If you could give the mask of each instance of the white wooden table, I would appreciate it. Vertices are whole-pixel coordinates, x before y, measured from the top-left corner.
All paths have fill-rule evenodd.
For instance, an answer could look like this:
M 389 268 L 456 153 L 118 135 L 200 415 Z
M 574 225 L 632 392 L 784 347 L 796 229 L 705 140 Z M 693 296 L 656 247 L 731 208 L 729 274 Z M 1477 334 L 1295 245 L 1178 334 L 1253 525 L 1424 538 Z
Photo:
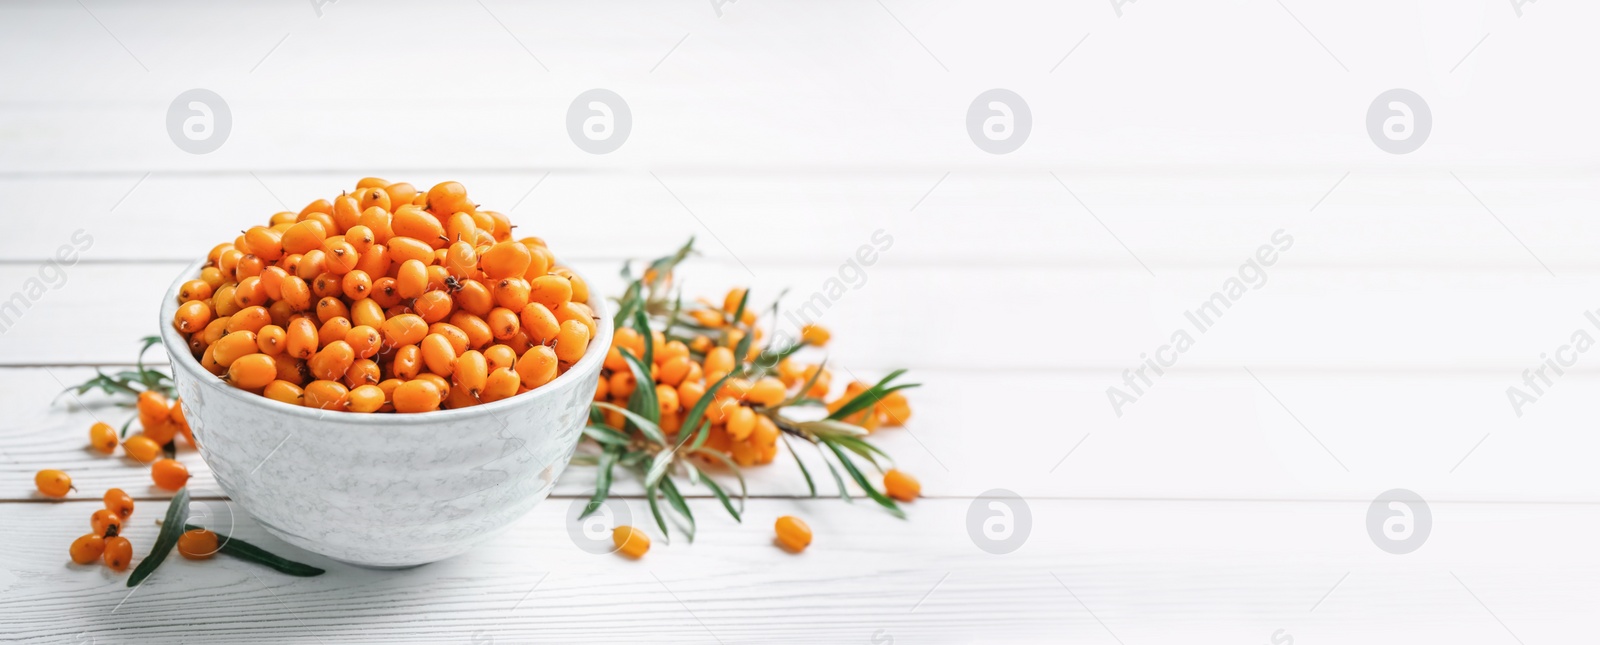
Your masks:
M 1597 358 L 1561 348 L 1579 331 L 1600 337 L 1583 312 L 1600 307 L 1596 97 L 1588 73 L 1600 47 L 1586 32 L 1600 8 L 1570 3 L 1219 2 L 925 3 L 868 0 L 546 4 L 510 2 L 124 3 L 85 0 L 0 5 L 0 300 L 47 282 L 0 336 L 0 641 L 29 643 L 654 641 L 1229 643 L 1548 643 L 1590 639 L 1600 596 Z M 611 294 L 624 259 L 657 256 L 694 234 L 706 255 L 688 268 L 688 284 L 714 296 L 735 283 L 804 300 L 881 229 L 895 242 L 821 318 L 836 331 L 832 363 L 865 379 L 905 366 L 919 382 L 910 426 L 874 436 L 925 488 L 903 522 L 860 500 L 811 499 L 787 456 L 753 472 L 745 523 L 733 523 L 704 494 L 691 500 L 702 528 L 695 544 L 660 541 L 642 562 L 579 550 L 564 516 L 590 489 L 591 471 L 577 466 L 512 533 L 456 559 L 392 573 L 333 564 L 274 541 L 220 493 L 197 454 L 185 453 L 199 505 L 247 539 L 329 570 L 300 580 L 226 558 L 197 564 L 174 557 L 131 596 L 120 574 L 70 564 L 65 551 L 106 488 L 119 485 L 137 497 L 136 555 L 149 548 L 165 498 L 139 467 L 85 449 L 86 428 L 98 417 L 120 424 L 121 410 L 52 397 L 99 366 L 128 365 L 138 338 L 154 332 L 159 295 L 182 265 L 248 224 L 370 176 L 466 183 L 476 200 L 508 212 Z M 964 127 L 972 98 L 995 86 L 1016 91 L 1031 106 L 1032 132 L 1019 151 L 997 156 L 977 149 Z M 1363 121 L 1374 96 L 1398 86 L 1427 98 L 1433 130 L 1417 152 L 1394 156 L 1373 145 Z M 564 121 L 573 96 L 599 86 L 629 103 L 634 128 L 619 151 L 598 156 L 573 145 Z M 168 104 L 191 87 L 224 97 L 232 129 L 214 153 L 185 153 L 166 131 Z M 1432 530 L 1416 551 L 1392 555 L 1368 531 L 1369 505 L 1396 487 L 1424 498 Z M 1186 319 L 1281 229 L 1295 241 L 1203 334 Z M 1014 493 L 1020 549 L 995 555 L 969 526 L 995 488 Z M 1183 328 L 1196 342 L 1118 414 L 1106 394 Z M 1574 361 L 1517 415 L 1506 394 L 1550 354 Z M 807 518 L 817 541 L 798 557 L 771 545 L 773 519 L 786 513 Z M 34 471 L 65 468 L 81 491 L 62 502 L 32 492 Z M 51 257 L 80 230 L 94 240 L 78 261 L 51 269 Z M 638 486 L 622 482 L 616 496 L 645 518 Z

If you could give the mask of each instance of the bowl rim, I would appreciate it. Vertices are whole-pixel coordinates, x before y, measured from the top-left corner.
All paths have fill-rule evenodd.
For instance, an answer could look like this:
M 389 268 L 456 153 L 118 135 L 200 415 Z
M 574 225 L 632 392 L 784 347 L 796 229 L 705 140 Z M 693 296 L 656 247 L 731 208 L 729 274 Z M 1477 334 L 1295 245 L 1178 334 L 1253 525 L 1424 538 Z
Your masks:
M 233 387 L 203 368 L 191 354 L 186 343 L 173 327 L 172 321 L 178 307 L 177 296 L 182 284 L 197 277 L 209 260 L 202 259 L 185 267 L 165 293 L 159 316 L 160 338 L 175 372 L 181 368 L 202 387 L 225 392 L 224 396 L 264 410 L 310 421 L 330 422 L 365 427 L 429 425 L 476 417 L 491 416 L 556 395 L 568 383 L 584 378 L 586 373 L 597 374 L 611 343 L 613 322 L 608 314 L 604 297 L 592 292 L 588 304 L 597 316 L 597 332 L 584 356 L 563 374 L 538 388 L 497 401 L 461 409 L 436 410 L 419 413 L 376 413 L 366 414 L 318 409 L 292 405 Z M 567 267 L 582 279 L 584 274 Z

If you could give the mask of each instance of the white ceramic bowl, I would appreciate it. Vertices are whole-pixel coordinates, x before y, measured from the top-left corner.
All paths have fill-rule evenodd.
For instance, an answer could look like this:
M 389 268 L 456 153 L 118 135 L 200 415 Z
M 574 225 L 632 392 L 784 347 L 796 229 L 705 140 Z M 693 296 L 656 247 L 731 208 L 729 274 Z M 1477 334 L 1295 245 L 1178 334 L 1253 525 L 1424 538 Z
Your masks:
M 161 339 L 171 358 L 176 386 L 202 454 L 223 490 L 270 533 L 298 547 L 349 563 L 372 567 L 406 567 L 437 561 L 466 551 L 502 531 L 546 497 L 577 446 L 613 329 L 602 296 L 594 295 L 589 303 L 599 317 L 598 332 L 585 356 L 566 373 L 538 389 L 500 401 L 463 409 L 413 414 L 363 414 L 317 410 L 289 405 L 232 387 L 202 368 L 172 325 L 179 285 L 197 276 L 204 262 L 189 266 L 166 293 L 160 316 Z

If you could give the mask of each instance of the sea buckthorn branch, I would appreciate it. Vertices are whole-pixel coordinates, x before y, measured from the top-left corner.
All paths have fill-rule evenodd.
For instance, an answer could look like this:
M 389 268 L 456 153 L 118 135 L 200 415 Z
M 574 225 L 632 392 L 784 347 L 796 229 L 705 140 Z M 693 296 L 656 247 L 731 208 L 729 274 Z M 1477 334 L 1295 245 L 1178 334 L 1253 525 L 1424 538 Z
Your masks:
M 875 384 L 850 383 L 842 397 L 828 403 L 831 380 L 825 361 L 801 366 L 793 358 L 808 347 L 820 347 L 828 341 L 828 331 L 812 324 L 804 327 L 799 340 L 779 342 L 777 333 L 763 346 L 756 345 L 769 330 L 760 326 L 748 289 L 733 288 L 720 304 L 701 299 L 686 305 L 675 272 L 681 263 L 695 255 L 692 239 L 673 253 L 646 263 L 642 274 L 635 278 L 632 263 L 625 264 L 620 275 L 629 282 L 617 302 L 616 327 L 584 434 L 593 452 L 578 455 L 573 462 L 597 466 L 596 489 L 582 515 L 596 511 L 608 496 L 618 467 L 633 471 L 643 486 L 652 516 L 665 536 L 670 522 L 678 524 L 692 542 L 696 523 L 682 495 L 682 485 L 706 486 L 735 520 L 741 522 L 747 491 L 742 468 L 773 461 L 779 439 L 789 448 L 813 498 L 819 490 L 807 464 L 794 452 L 791 436 L 815 446 L 844 500 L 853 501 L 846 478 L 889 512 L 905 517 L 896 501 L 914 499 L 918 485 L 907 475 L 885 467 L 892 458 L 864 438 L 880 425 L 900 425 L 910 414 L 902 391 L 918 384 L 896 382 L 906 371 L 897 370 Z M 722 469 L 739 481 L 738 505 L 729 490 L 711 474 Z M 884 475 L 882 489 L 864 474 L 863 462 Z M 772 303 L 767 320 L 777 321 L 783 292 Z M 806 409 L 824 407 L 826 415 Z

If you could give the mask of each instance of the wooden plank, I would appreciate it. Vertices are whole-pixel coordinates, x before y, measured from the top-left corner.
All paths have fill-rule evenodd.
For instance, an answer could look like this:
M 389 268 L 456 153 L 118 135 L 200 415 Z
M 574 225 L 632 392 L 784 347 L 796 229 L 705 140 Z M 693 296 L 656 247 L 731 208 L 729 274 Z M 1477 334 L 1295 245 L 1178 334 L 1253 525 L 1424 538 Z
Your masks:
M 826 501 L 755 500 L 743 525 L 719 518 L 696 502 L 706 519 L 695 545 L 660 540 L 642 562 L 578 550 L 563 520 L 566 499 L 543 504 L 509 533 L 462 557 L 405 571 L 360 570 L 285 547 L 241 515 L 232 522 L 235 535 L 329 570 L 321 578 L 293 579 L 227 558 L 191 563 L 175 556 L 132 593 L 105 568 L 66 565 L 66 544 L 82 531 L 92 503 L 0 504 L 4 525 L 21 527 L 0 557 L 0 619 L 15 642 L 58 642 L 80 637 L 140 644 L 190 639 L 242 642 L 509 642 L 582 640 L 602 629 L 609 637 L 656 641 L 782 642 L 1067 640 L 1073 642 L 1157 642 L 1161 634 L 1184 633 L 1187 643 L 1269 642 L 1275 632 L 1306 641 L 1403 643 L 1422 634 L 1460 643 L 1552 642 L 1584 631 L 1600 590 L 1593 582 L 1600 565 L 1586 537 L 1599 516 L 1596 506 L 1433 504 L 1434 529 L 1420 550 L 1400 557 L 1375 549 L 1363 525 L 1366 503 L 1284 503 L 1025 501 L 1031 528 L 1020 549 L 1002 556 L 983 552 L 967 531 L 970 500 L 919 501 L 907 522 Z M 811 549 L 797 557 L 771 545 L 771 523 L 780 513 L 804 515 L 817 535 Z M 128 532 L 139 556 L 148 550 L 160 504 L 141 504 Z M 1527 548 L 1527 526 L 1540 526 L 1539 548 Z
M 1512 375 L 1431 373 L 1378 374 L 1281 372 L 1255 369 L 1260 384 L 1246 372 L 1170 374 L 1117 418 L 1104 393 L 1117 377 L 1103 373 L 1021 373 L 926 370 L 911 373 L 925 387 L 909 392 L 915 412 L 905 429 L 882 429 L 872 437 L 934 497 L 970 497 L 999 486 L 1031 496 L 1065 498 L 1353 500 L 1401 485 L 1440 499 L 1474 500 L 1600 502 L 1600 486 L 1586 473 L 1600 443 L 1585 420 L 1596 417 L 1600 374 L 1569 374 L 1518 418 L 1503 393 Z M 0 388 L 14 404 L 12 413 L 0 423 L 0 482 L 0 501 L 36 500 L 30 476 L 41 468 L 68 470 L 80 487 L 77 497 L 92 499 L 113 485 L 143 498 L 166 496 L 151 486 L 146 470 L 122 456 L 107 457 L 86 449 L 87 429 L 98 417 L 118 427 L 129 413 L 89 396 L 87 412 L 65 397 L 58 406 L 46 405 L 63 383 L 79 382 L 91 373 L 83 368 L 0 369 Z M 751 493 L 758 496 L 804 496 L 809 491 L 789 455 L 781 454 L 771 465 L 746 469 Z M 561 478 L 555 494 L 583 496 L 592 492 L 593 468 L 576 466 Z M 199 455 L 187 450 L 180 456 L 195 475 L 195 490 L 221 495 Z M 796 443 L 825 497 L 836 490 L 814 450 Z M 633 476 L 621 476 L 614 490 L 620 496 L 641 494 Z M 709 495 L 705 489 L 689 487 L 689 494 Z
M 522 233 L 547 237 L 566 258 L 612 262 L 631 257 L 652 257 L 694 234 L 709 258 L 750 263 L 815 264 L 846 257 L 880 229 L 892 238 L 896 262 L 969 266 L 1105 267 L 1109 269 L 1235 267 L 1279 228 L 1296 237 L 1293 259 L 1299 265 L 1434 267 L 1453 266 L 1521 272 L 1591 273 L 1600 233 L 1584 216 L 1597 205 L 1592 171 L 1542 169 L 1372 171 L 1281 170 L 1257 173 L 1221 170 L 1139 172 L 1040 168 L 1014 171 L 881 169 L 865 172 L 747 170 L 671 172 L 522 169 L 389 172 L 389 167 L 341 172 L 134 173 L 0 177 L 0 188 L 16 212 L 60 216 L 22 216 L 14 219 L 15 234 L 0 240 L 0 257 L 11 262 L 44 261 L 79 230 L 95 239 L 85 261 L 185 260 L 280 210 L 298 210 L 308 202 L 352 188 L 359 175 L 370 174 L 427 185 L 445 179 L 464 181 L 479 204 L 512 214 Z
M 1376 0 L 1330 8 L 1174 5 L 1155 8 L 1089 3 L 1024 3 L 1000 13 L 972 4 L 834 1 L 811 6 L 632 3 L 625 12 L 581 5 L 387 3 L 383 13 L 338 5 L 283 7 L 8 5 L 0 22 L 8 60 L 41 59 L 51 64 L 10 66 L 0 77 L 15 97 L 0 105 L 5 171 L 304 168 L 307 164 L 360 171 L 379 158 L 404 167 L 491 167 L 534 163 L 583 168 L 912 164 L 925 167 L 1253 163 L 1391 167 L 1553 162 L 1594 164 L 1600 128 L 1591 117 L 1595 99 L 1550 60 L 1592 60 L 1599 52 L 1581 27 L 1597 18 L 1594 6 L 1541 7 L 1529 21 L 1502 4 L 1464 11 L 1419 9 L 1417 18 L 1374 23 L 1369 16 L 1392 8 Z M 1424 93 L 1436 122 L 1427 145 L 1403 159 L 1390 159 L 1370 142 L 1363 115 L 1380 91 L 1399 85 Z M 577 94 L 600 85 L 625 95 L 636 121 L 629 143 L 612 155 L 585 154 L 568 139 L 564 114 Z M 164 114 L 177 93 L 202 84 L 228 98 L 235 119 L 224 148 L 203 157 L 182 152 L 167 137 Z M 980 92 L 998 85 L 1017 92 L 1028 101 L 1035 124 L 1026 146 L 1004 157 L 981 152 L 970 139 L 964 114 Z M 352 80 L 369 69 L 385 89 Z M 1419 19 L 1437 27 L 1420 38 L 1412 25 Z M 1538 97 L 1538 118 L 1528 118 L 1529 97 Z M 434 90 L 434 78 L 448 78 L 449 92 Z M 438 33 L 475 34 L 471 39 L 437 38 Z M 312 74 L 317 69 L 349 70 L 348 74 Z

